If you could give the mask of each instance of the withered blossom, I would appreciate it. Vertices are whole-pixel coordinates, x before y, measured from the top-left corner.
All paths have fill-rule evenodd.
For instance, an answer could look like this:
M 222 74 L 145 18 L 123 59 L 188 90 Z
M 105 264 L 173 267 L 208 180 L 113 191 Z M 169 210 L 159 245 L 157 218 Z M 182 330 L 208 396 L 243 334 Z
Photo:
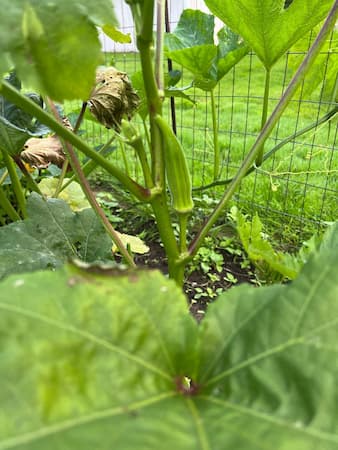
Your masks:
M 125 115 L 129 120 L 139 105 L 140 100 L 137 94 L 133 89 L 127 74 L 112 67 L 104 69 L 99 69 L 96 78 L 96 85 L 88 102 L 89 107 L 91 112 L 99 122 L 108 128 L 112 128 L 119 132 L 122 119 Z

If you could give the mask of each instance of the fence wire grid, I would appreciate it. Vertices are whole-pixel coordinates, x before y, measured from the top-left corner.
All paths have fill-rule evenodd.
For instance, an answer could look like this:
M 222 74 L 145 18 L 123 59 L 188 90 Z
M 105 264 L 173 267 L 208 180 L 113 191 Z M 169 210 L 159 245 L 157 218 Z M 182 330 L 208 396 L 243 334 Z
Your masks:
M 332 35 L 325 51 L 320 54 L 320 69 L 323 74 L 323 80 L 312 93 L 308 94 L 310 79 L 306 78 L 299 92 L 294 98 L 265 145 L 265 152 L 269 151 L 288 137 L 294 135 L 293 139 L 276 152 L 242 182 L 241 187 L 233 202 L 250 215 L 257 212 L 277 233 L 283 240 L 283 234 L 292 230 L 306 236 L 324 224 L 337 219 L 338 191 L 337 113 L 328 121 L 303 135 L 298 136 L 304 128 L 319 120 L 336 105 L 326 94 L 326 71 L 333 63 L 337 66 L 337 30 Z M 250 53 L 224 77 L 215 90 L 221 154 L 221 168 L 220 181 L 234 176 L 260 131 L 264 84 L 264 69 L 254 53 Z M 188 92 L 194 102 L 175 98 L 175 109 L 178 137 L 182 142 L 189 160 L 194 187 L 206 186 L 213 181 L 213 145 L 210 94 L 193 87 Z M 111 64 L 131 76 L 140 68 L 130 13 L 126 4 L 116 2 L 115 8 L 120 21 L 120 30 L 132 36 L 132 44 L 117 44 L 102 36 L 102 41 L 106 64 Z M 280 59 L 271 72 L 271 85 L 269 101 L 269 113 L 273 110 L 306 52 L 294 48 Z M 96 142 L 105 142 L 105 131 L 87 123 L 87 138 Z M 174 31 L 180 11 L 172 0 L 169 4 L 170 30 Z M 220 194 L 225 186 L 197 191 L 196 195 L 207 197 Z M 181 86 L 187 85 L 193 77 L 184 69 Z M 305 44 L 309 48 L 314 38 L 314 33 L 310 33 Z M 197 7 L 199 2 L 195 0 L 182 6 Z M 166 101 L 168 120 L 171 116 L 170 102 Z M 174 64 L 174 69 L 183 69 Z

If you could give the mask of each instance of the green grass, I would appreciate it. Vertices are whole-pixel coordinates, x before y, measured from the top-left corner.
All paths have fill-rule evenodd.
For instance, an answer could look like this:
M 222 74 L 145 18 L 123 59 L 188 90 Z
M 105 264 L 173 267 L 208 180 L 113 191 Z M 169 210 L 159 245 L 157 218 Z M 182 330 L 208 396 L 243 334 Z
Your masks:
M 258 170 L 243 181 L 240 190 L 234 199 L 245 212 L 253 213 L 257 211 L 270 232 L 285 242 L 295 245 L 315 231 L 321 222 L 337 220 L 337 177 L 338 173 L 337 130 L 337 117 L 330 125 L 326 124 L 319 129 L 306 135 L 283 147 Z M 219 138 L 222 155 L 222 168 L 221 179 L 226 179 L 234 175 L 260 130 L 261 115 L 264 83 L 264 71 L 258 59 L 252 55 L 247 55 L 222 81 L 216 91 L 218 103 Z M 182 142 L 189 161 L 194 186 L 200 186 L 212 182 L 213 168 L 213 155 L 212 124 L 210 98 L 204 91 L 192 89 L 188 93 L 194 97 L 196 105 L 181 99 L 176 99 L 176 111 L 178 127 L 178 135 Z M 299 100 L 299 96 L 289 106 L 273 133 L 266 143 L 265 150 L 269 150 L 281 140 L 313 122 L 327 112 L 327 105 L 318 103 L 320 93 L 318 88 L 310 98 Z M 271 112 L 294 72 L 285 56 L 274 68 L 271 75 L 269 110 Z M 94 146 L 106 141 L 111 132 L 92 122 L 85 121 L 85 136 Z M 114 56 L 115 66 L 131 75 L 140 68 L 136 54 L 118 54 Z M 127 148 L 128 166 L 135 175 L 134 153 Z M 121 151 L 117 151 L 112 158 L 119 165 L 123 164 Z M 191 80 L 189 73 L 184 73 L 182 85 L 188 84 Z M 223 188 L 214 189 L 207 195 L 221 195 Z M 107 55 L 107 62 L 111 61 L 111 55 Z M 67 109 L 73 108 L 67 104 Z

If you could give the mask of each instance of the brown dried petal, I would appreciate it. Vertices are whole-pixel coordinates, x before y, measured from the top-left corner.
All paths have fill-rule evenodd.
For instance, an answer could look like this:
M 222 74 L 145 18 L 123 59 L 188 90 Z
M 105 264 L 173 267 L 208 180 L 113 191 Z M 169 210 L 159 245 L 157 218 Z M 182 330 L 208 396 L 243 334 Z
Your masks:
M 97 120 L 108 128 L 113 128 L 118 131 L 122 120 L 123 116 L 127 115 L 129 119 L 139 104 L 139 97 L 133 89 L 126 73 L 117 70 L 113 67 L 98 71 L 96 78 L 96 86 L 92 93 L 89 103 L 90 110 Z
M 21 159 L 26 162 L 32 166 L 40 169 L 48 167 L 52 163 L 58 166 L 58 167 L 62 167 L 63 163 L 65 160 L 65 155 L 63 151 L 62 146 L 57 136 L 51 136 L 44 138 L 32 138 L 27 141 L 25 145 L 23 150 L 20 155 Z

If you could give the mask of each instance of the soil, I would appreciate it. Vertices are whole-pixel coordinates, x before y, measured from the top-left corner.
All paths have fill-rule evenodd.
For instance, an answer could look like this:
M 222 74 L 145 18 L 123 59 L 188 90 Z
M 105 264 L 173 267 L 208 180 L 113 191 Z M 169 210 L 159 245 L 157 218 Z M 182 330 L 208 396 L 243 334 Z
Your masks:
M 203 318 L 209 304 L 215 300 L 220 293 L 234 286 L 234 283 L 229 282 L 229 273 L 237 280 L 235 285 L 243 283 L 250 283 L 255 284 L 256 278 L 254 274 L 254 268 L 247 263 L 243 265 L 243 259 L 239 256 L 230 253 L 223 249 L 217 249 L 218 253 L 222 254 L 224 263 L 223 263 L 221 272 L 210 269 L 208 273 L 205 273 L 201 270 L 195 270 L 187 274 L 183 289 L 187 297 L 191 313 L 198 321 Z M 159 241 L 158 235 L 154 221 L 149 218 L 145 220 L 145 213 L 136 209 L 135 204 L 131 204 L 122 197 L 120 192 L 112 187 L 111 184 L 101 180 L 96 180 L 92 185 L 93 190 L 97 193 L 112 193 L 115 199 L 118 200 L 118 207 L 113 207 L 109 209 L 113 216 L 119 216 L 124 218 L 122 228 L 118 224 L 117 229 L 126 233 L 134 235 L 139 235 L 143 230 L 147 230 L 147 236 L 146 243 L 149 248 L 149 252 L 143 255 L 134 254 L 134 260 L 139 267 L 155 268 L 161 271 L 162 273 L 167 274 L 167 265 L 165 253 Z
M 217 291 L 225 291 L 235 285 L 225 279 L 230 273 L 237 279 L 236 286 L 242 283 L 254 283 L 253 268 L 251 267 L 241 268 L 241 257 L 235 257 L 223 250 L 219 250 L 223 254 L 224 264 L 222 272 L 214 272 L 214 274 L 220 280 L 216 281 L 211 281 L 209 277 L 213 275 L 210 271 L 208 275 L 201 270 L 195 270 L 187 276 L 183 289 L 188 299 L 190 311 L 195 318 L 199 321 L 203 318 L 209 304 L 217 298 Z M 136 255 L 135 262 L 140 266 L 145 266 L 149 268 L 156 268 L 166 275 L 167 271 L 166 258 L 162 247 L 158 242 L 150 243 L 147 241 L 150 251 L 144 255 Z M 213 298 L 207 294 L 208 287 L 210 292 L 215 293 Z M 197 298 L 201 293 L 202 290 L 204 296 Z

